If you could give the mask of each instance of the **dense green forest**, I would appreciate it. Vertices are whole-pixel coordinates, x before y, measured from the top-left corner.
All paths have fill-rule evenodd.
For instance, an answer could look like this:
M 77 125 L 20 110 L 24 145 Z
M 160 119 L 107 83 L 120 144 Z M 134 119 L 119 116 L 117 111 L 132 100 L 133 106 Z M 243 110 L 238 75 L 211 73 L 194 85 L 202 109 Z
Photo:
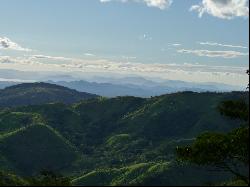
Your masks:
M 10 94 L 5 95 L 0 91 L 0 102 L 4 101 L 0 111 L 0 185 L 44 185 L 48 184 L 59 185 L 207 185 L 227 183 L 233 185 L 234 175 L 226 170 L 220 171 L 213 165 L 198 165 L 192 162 L 180 162 L 176 156 L 176 147 L 190 146 L 197 141 L 196 137 L 203 133 L 230 133 L 233 129 L 242 127 L 241 119 L 237 118 L 231 119 L 221 114 L 218 108 L 221 102 L 229 100 L 240 100 L 249 103 L 249 92 L 213 93 L 205 93 L 183 92 L 144 99 L 135 97 L 118 97 L 109 99 L 101 97 L 93 96 L 87 100 L 72 100 L 62 103 L 58 98 L 68 97 L 72 99 L 71 95 L 60 95 L 53 100 L 51 93 L 52 88 L 43 88 L 42 92 L 49 92 L 49 94 L 40 95 L 40 91 L 29 85 L 31 90 L 36 90 L 37 95 L 42 98 L 43 103 L 32 102 L 27 98 L 28 103 L 24 98 L 30 94 L 24 93 L 14 99 L 6 99 Z M 242 168 L 242 172 L 247 173 L 247 168 Z M 246 184 L 240 180 L 237 184 L 241 183 Z M 13 90 L 12 95 L 16 95 Z

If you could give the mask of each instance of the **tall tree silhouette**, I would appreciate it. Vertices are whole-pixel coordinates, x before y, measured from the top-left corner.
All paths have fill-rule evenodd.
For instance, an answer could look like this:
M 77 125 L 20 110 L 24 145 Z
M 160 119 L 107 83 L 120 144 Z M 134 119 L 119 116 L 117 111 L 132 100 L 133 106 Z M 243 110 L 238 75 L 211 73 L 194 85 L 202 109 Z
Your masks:
M 183 147 L 177 147 L 176 150 L 178 160 L 186 162 L 194 163 L 198 165 L 214 166 L 221 170 L 228 171 L 235 175 L 238 178 L 244 181 L 249 185 L 249 176 L 245 174 L 247 173 L 242 171 L 242 168 L 249 168 L 249 106 L 246 100 L 242 100 L 230 101 L 225 101 L 221 103 L 218 107 L 219 111 L 222 115 L 230 118 L 235 121 L 240 120 L 241 122 L 241 127 L 235 129 L 231 132 L 226 134 L 220 133 L 205 133 L 198 136 L 192 145 Z M 249 70 L 247 70 L 247 74 L 249 75 Z

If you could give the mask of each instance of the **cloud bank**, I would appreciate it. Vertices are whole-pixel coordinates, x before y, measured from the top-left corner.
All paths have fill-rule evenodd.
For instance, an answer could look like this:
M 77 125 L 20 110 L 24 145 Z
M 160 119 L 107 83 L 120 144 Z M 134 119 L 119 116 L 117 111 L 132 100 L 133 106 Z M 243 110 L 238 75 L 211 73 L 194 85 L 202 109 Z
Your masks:
M 228 58 L 235 58 L 245 56 L 249 56 L 249 53 L 245 53 L 236 51 L 218 51 L 202 50 L 193 50 L 185 49 L 181 49 L 176 52 L 188 54 L 193 54 L 197 56 L 215 57 Z
M 69 74 L 74 75 L 78 73 L 82 75 L 89 73 L 97 74 L 108 73 L 111 77 L 113 74 L 130 75 L 137 75 L 149 78 L 157 78 L 172 80 L 182 80 L 194 82 L 215 82 L 224 83 L 232 85 L 246 85 L 248 82 L 248 78 L 245 73 L 245 72 L 248 67 L 217 66 L 213 66 L 197 64 L 191 64 L 187 63 L 183 64 L 168 64 L 152 63 L 148 64 L 138 63 L 134 63 L 127 61 L 114 61 L 102 59 L 90 60 L 77 59 L 71 58 L 36 55 L 31 56 L 21 57 L 0 56 L 0 69 L 9 69 L 25 71 L 40 72 L 54 72 L 56 73 L 61 72 Z
M 100 0 L 100 2 L 105 3 L 113 1 L 119 2 L 123 2 L 123 3 L 127 2 L 131 2 L 144 3 L 149 7 L 155 7 L 163 10 L 167 8 L 172 4 L 172 0 Z
M 201 17 L 206 13 L 213 16 L 224 19 L 232 19 L 236 17 L 243 17 L 248 18 L 249 16 L 249 1 L 247 0 L 202 0 L 202 2 L 201 3 L 197 5 L 193 5 L 190 9 L 190 11 L 194 11 L 198 12 L 199 16 L 200 17 Z
M 235 48 L 248 49 L 248 47 L 244 46 L 236 45 L 226 44 L 222 44 L 214 42 L 199 42 L 200 45 L 217 46 L 222 47 Z

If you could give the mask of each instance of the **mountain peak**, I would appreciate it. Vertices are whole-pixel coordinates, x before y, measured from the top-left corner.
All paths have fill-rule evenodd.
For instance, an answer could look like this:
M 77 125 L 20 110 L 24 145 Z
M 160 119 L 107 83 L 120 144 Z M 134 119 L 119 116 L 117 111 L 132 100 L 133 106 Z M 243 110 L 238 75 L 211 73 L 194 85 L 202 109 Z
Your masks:
M 25 83 L 12 86 L 6 88 L 2 90 L 0 90 L 0 107 L 10 107 L 15 106 L 32 105 L 36 105 L 50 103 L 60 102 L 66 104 L 70 104 L 83 100 L 98 97 L 97 95 L 92 94 L 84 92 L 78 92 L 78 91 L 61 86 L 53 84 L 41 82 L 36 82 L 38 83 Z

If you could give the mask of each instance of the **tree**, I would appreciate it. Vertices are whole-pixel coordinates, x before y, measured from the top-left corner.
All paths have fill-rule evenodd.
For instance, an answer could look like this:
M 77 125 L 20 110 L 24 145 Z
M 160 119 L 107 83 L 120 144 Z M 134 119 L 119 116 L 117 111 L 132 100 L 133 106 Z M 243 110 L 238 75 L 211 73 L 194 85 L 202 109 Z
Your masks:
M 232 132 L 226 134 L 220 133 L 205 133 L 197 137 L 193 144 L 191 146 L 181 147 L 177 147 L 176 150 L 178 160 L 186 162 L 194 163 L 198 165 L 213 166 L 219 169 L 230 172 L 240 179 L 249 184 L 249 177 L 244 174 L 240 169 L 245 166 L 245 167 L 249 168 L 249 107 L 244 100 L 239 101 L 226 101 L 221 103 L 218 108 L 221 114 L 228 117 L 232 119 L 237 119 L 242 121 L 242 126 L 233 130 Z
M 17 176 L 4 171 L 0 171 L 0 186 L 27 186 L 28 184 L 28 182 Z
M 27 181 L 29 181 L 29 185 L 34 186 L 71 186 L 71 183 L 70 178 L 62 176 L 63 175 L 55 174 L 54 172 L 45 170 L 43 171 L 41 171 L 39 175 L 31 178 Z
M 228 117 L 232 119 L 239 119 L 245 122 L 246 123 L 248 123 L 249 119 L 249 107 L 245 101 L 243 100 L 238 100 L 234 101 L 230 100 L 231 101 L 225 101 L 221 103 L 218 107 L 219 110 L 221 115 Z

